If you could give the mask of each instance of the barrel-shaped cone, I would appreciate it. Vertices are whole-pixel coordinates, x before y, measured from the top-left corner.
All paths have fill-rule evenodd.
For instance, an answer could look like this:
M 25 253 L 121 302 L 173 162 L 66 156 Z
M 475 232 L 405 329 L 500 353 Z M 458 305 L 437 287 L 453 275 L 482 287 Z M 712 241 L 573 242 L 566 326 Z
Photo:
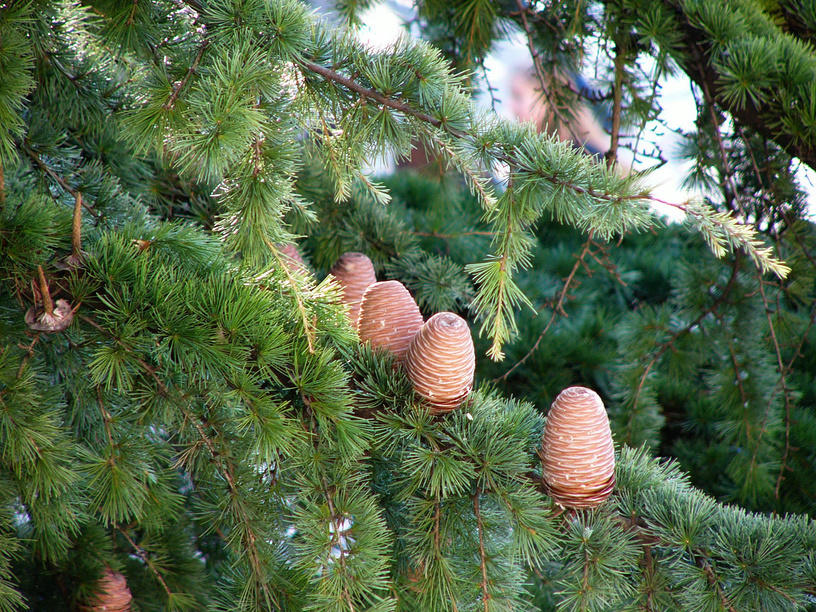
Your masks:
M 125 577 L 121 573 L 115 572 L 108 568 L 100 579 L 97 584 L 97 592 L 93 595 L 89 604 L 79 606 L 83 612 L 129 612 L 131 609 L 132 596 Z
M 362 298 L 367 288 L 376 282 L 376 278 L 373 264 L 367 256 L 361 253 L 353 252 L 349 252 L 342 254 L 330 271 L 341 286 L 344 302 L 349 306 L 349 315 L 352 326 L 356 328 L 357 326 Z
M 412 338 L 422 326 L 423 318 L 415 301 L 407 289 L 397 280 L 372 283 L 366 291 L 361 304 L 358 325 L 358 331 L 361 342 L 370 342 L 373 347 L 386 349 L 395 355 L 402 362 Z
M 411 341 L 406 360 L 406 370 L 416 392 L 429 403 L 433 413 L 444 413 L 455 409 L 466 399 L 472 388 L 475 368 L 475 351 L 469 327 L 464 319 L 451 312 L 442 312 L 434 315 L 424 324 Z
M 543 436 L 542 461 L 544 481 L 553 500 L 561 506 L 569 508 L 587 508 L 599 505 L 611 494 L 615 481 L 614 470 L 615 466 L 614 449 L 608 417 L 601 398 L 593 391 L 585 387 L 575 386 L 563 390 L 554 401 L 548 414 Z

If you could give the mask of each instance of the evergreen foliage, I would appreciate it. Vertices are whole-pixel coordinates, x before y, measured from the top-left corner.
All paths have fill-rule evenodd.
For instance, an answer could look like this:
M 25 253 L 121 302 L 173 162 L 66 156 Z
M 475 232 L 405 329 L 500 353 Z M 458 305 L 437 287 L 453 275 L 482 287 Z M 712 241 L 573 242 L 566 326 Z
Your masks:
M 349 31 L 328 26 L 297 0 L 0 0 L 0 610 L 82 608 L 92 601 L 107 568 L 125 574 L 137 610 L 653 610 L 812 609 L 816 598 L 816 523 L 812 520 L 815 423 L 814 240 L 790 155 L 807 162 L 809 106 L 798 107 L 811 58 L 806 20 L 775 41 L 794 4 L 782 3 L 763 12 L 746 0 L 717 17 L 702 3 L 642 7 L 635 3 L 562 3 L 549 9 L 476 1 L 420 3 L 421 26 L 431 43 L 403 39 L 382 52 L 363 47 Z M 521 21 L 540 65 L 575 66 L 590 33 L 613 40 L 630 73 L 617 75 L 616 116 L 625 104 L 632 121 L 655 113 L 654 96 L 635 76 L 636 63 L 651 54 L 658 72 L 687 66 L 681 22 L 705 34 L 716 89 L 701 100 L 694 180 L 710 188 L 709 202 L 681 204 L 698 232 L 658 227 L 644 175 L 623 173 L 576 152 L 571 145 L 474 109 L 470 74 L 452 67 L 442 52 L 455 53 L 461 69 L 476 67 L 503 29 Z M 382 278 L 400 278 L 427 314 L 446 308 L 470 315 L 483 352 L 498 360 L 510 340 L 506 364 L 481 359 L 477 389 L 459 411 L 432 417 L 392 358 L 359 345 L 333 281 L 322 273 L 347 249 L 367 252 Z M 538 456 L 546 406 L 560 389 L 577 381 L 593 385 L 608 402 L 618 443 L 617 490 L 595 511 L 561 512 L 551 503 L 542 484 Z M 434 181 L 406 174 L 375 181 L 361 170 L 373 156 L 407 157 L 417 142 L 460 178 Z M 741 114 L 751 104 L 776 118 L 767 129 L 734 123 L 733 134 L 722 134 L 721 110 Z M 61 299 L 72 309 L 61 329 L 35 330 L 29 323 Z M 314 270 L 288 265 L 282 246 L 300 236 Z M 762 76 L 756 53 L 765 46 L 775 58 L 773 78 Z M 342 2 L 341 13 L 353 25 L 370 2 Z M 503 164 L 510 170 L 506 187 L 493 185 L 486 172 Z M 765 98 L 784 81 L 781 106 Z M 527 401 L 501 395 L 502 383 Z M 535 308 L 553 311 L 545 327 Z M 734 41 L 743 24 L 753 38 Z

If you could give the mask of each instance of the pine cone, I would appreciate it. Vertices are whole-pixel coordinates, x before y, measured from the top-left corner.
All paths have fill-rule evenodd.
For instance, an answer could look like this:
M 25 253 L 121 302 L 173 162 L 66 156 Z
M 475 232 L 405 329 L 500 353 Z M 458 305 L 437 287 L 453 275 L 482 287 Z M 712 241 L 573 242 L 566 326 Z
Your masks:
M 410 344 L 406 360 L 406 370 L 416 392 L 428 401 L 436 414 L 448 412 L 458 407 L 466 398 L 472 389 L 475 367 L 475 351 L 469 327 L 464 319 L 451 312 L 441 312 L 432 316 L 416 334 Z
M 407 289 L 398 281 L 391 280 L 372 284 L 365 292 L 360 308 L 358 327 L 358 331 L 361 342 L 370 341 L 373 347 L 382 347 L 394 354 L 402 362 L 412 338 L 423 325 L 423 318 L 416 303 Z
M 303 272 L 307 269 L 305 262 L 296 245 L 291 243 L 275 245 L 276 247 L 283 256 L 284 263 L 292 271 Z
M 329 272 L 336 278 L 342 288 L 343 300 L 349 307 L 349 315 L 352 326 L 357 329 L 361 302 L 366 289 L 376 282 L 374 267 L 370 259 L 365 254 L 354 252 L 347 252 L 340 257 Z
M 129 612 L 131 608 L 132 595 L 128 587 L 126 579 L 123 575 L 108 568 L 100 579 L 97 584 L 98 589 L 89 605 L 81 606 L 82 612 Z
M 567 508 L 588 508 L 600 505 L 610 496 L 615 484 L 615 464 L 613 443 L 607 414 L 601 398 L 593 391 L 585 387 L 575 386 L 563 390 L 554 401 L 548 414 L 543 437 L 542 462 L 544 480 L 550 495 L 556 503 Z

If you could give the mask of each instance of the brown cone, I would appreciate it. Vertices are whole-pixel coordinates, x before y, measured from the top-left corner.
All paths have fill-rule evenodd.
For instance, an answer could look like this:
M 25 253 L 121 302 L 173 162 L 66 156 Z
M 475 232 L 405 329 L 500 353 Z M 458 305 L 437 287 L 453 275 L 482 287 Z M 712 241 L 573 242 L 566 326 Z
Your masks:
M 365 292 L 360 308 L 358 331 L 361 342 L 369 341 L 373 347 L 385 348 L 396 356 L 399 361 L 403 360 L 411 340 L 423 324 L 423 319 L 418 307 L 408 290 L 398 281 L 391 280 L 372 284 Z
M 364 293 L 368 287 L 376 282 L 374 267 L 370 259 L 365 254 L 354 252 L 346 252 L 339 258 L 330 271 L 340 284 L 343 294 L 343 300 L 349 307 L 349 315 L 352 326 L 356 329 L 358 322 L 360 307 Z
M 548 414 L 543 437 L 542 462 L 544 480 L 551 496 L 556 503 L 567 508 L 590 508 L 601 504 L 610 496 L 615 484 L 615 464 L 613 443 L 607 414 L 601 398 L 593 391 L 585 387 L 575 386 L 563 390 L 554 401 Z
M 89 605 L 81 606 L 81 609 L 86 612 L 130 612 L 132 596 L 128 587 L 126 579 L 123 575 L 108 568 L 103 575 L 97 584 L 98 591 L 89 603 Z
M 432 413 L 444 413 L 455 409 L 464 401 L 472 389 L 475 367 L 475 351 L 469 327 L 464 319 L 451 312 L 441 312 L 432 316 L 415 335 L 408 350 L 406 361 L 406 370 L 416 392 L 428 401 L 432 408 Z
M 275 245 L 282 255 L 285 263 L 290 270 L 295 271 L 302 272 L 306 270 L 306 264 L 296 245 L 291 243 Z

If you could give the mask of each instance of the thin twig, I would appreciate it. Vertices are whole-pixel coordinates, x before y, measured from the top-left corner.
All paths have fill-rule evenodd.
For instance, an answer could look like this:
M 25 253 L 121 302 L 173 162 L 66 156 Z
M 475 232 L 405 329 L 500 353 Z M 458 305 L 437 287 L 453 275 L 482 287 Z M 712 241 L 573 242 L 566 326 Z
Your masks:
M 174 88 L 170 96 L 163 106 L 164 110 L 169 110 L 173 108 L 181 92 L 197 69 L 205 50 L 209 45 L 209 39 L 205 39 L 203 43 L 201 44 L 191 65 L 184 76 Z
M 533 43 L 533 34 L 527 18 L 528 8 L 523 5 L 522 0 L 516 0 L 520 16 L 525 33 L 528 46 L 542 93 L 546 99 L 549 106 L 558 120 L 568 129 L 574 140 L 577 144 L 581 144 L 581 138 L 575 133 L 572 121 L 565 117 L 551 96 L 547 86 L 547 78 L 544 72 L 543 64 L 540 55 L 535 47 Z
M 484 543 L 484 538 L 483 534 L 484 530 L 479 504 L 479 497 L 481 492 L 478 488 L 473 496 L 473 505 L 479 541 L 480 563 L 482 580 L 481 583 L 484 612 L 489 612 L 489 604 L 491 596 L 488 590 L 488 581 L 486 565 L 486 553 Z
M 42 170 L 50 177 L 65 191 L 76 198 L 79 192 L 74 188 L 63 178 L 56 173 L 51 167 L 47 165 L 27 143 L 23 143 L 21 147 L 26 153 L 38 166 Z M 94 216 L 98 218 L 101 215 L 83 200 L 81 202 L 82 206 Z
M 161 573 L 159 572 L 150 558 L 148 552 L 143 548 L 137 545 L 133 539 L 130 536 L 127 530 L 121 526 L 116 525 L 117 530 L 123 535 L 133 549 L 136 554 L 148 567 L 162 586 L 169 599 L 173 595 Z
M 726 596 L 720 585 L 720 581 L 712 568 L 706 559 L 700 559 L 699 562 L 700 566 L 705 573 L 710 586 L 714 587 L 722 606 L 729 612 L 739 612 L 731 603 Z
M 538 337 L 536 341 L 526 354 L 501 376 L 495 381 L 506 381 L 513 371 L 525 363 L 538 347 L 559 313 L 567 316 L 563 309 L 563 305 L 572 282 L 578 269 L 584 262 L 584 260 L 593 242 L 592 238 L 593 232 L 590 230 L 589 235 L 580 252 L 572 269 L 567 277 L 557 300 L 552 309 L 551 317 Z
M 671 337 L 660 346 L 645 368 L 644 373 L 641 377 L 633 399 L 633 403 L 630 413 L 630 425 L 634 416 L 642 389 L 649 373 L 658 360 L 672 347 L 678 338 L 688 333 L 698 325 L 709 314 L 715 312 L 720 305 L 727 297 L 736 279 L 739 260 L 737 257 L 732 266 L 732 271 L 729 279 L 725 287 L 719 297 L 690 323 L 682 329 L 671 334 Z
M 491 237 L 497 235 L 497 232 L 483 231 L 468 231 L 451 234 L 432 232 L 422 232 L 414 231 L 410 233 L 416 236 L 437 238 L 442 239 L 453 239 L 465 236 L 489 236 Z
M 617 45 L 614 63 L 614 75 L 613 108 L 610 147 L 606 154 L 606 159 L 607 167 L 611 168 L 616 164 L 620 132 L 622 105 L 622 100 L 623 78 L 625 62 L 625 54 L 621 46 Z
M 25 349 L 26 353 L 21 361 L 20 365 L 17 372 L 16 377 L 19 379 L 25 369 L 25 367 L 28 362 L 33 355 L 35 346 L 38 342 L 40 338 L 40 332 L 36 332 L 36 334 L 33 339 L 31 343 L 28 347 L 20 347 Z

